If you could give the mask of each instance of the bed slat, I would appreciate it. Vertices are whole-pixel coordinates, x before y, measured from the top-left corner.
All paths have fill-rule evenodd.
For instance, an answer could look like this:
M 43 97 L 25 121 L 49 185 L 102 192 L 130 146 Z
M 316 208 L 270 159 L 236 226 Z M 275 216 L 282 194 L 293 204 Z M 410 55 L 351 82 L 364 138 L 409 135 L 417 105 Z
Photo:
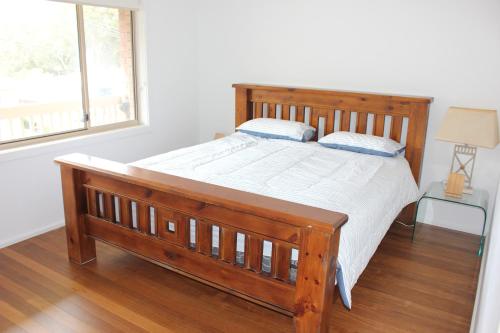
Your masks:
M 367 122 L 368 114 L 363 112 L 357 112 L 356 131 L 356 133 L 365 134 L 366 134 L 367 130 Z
M 94 189 L 88 188 L 87 189 L 87 210 L 89 214 L 93 216 L 97 216 L 97 203 L 96 192 Z
M 268 118 L 276 119 L 276 105 L 272 103 L 268 103 Z
M 263 116 L 263 103 L 261 102 L 255 102 L 255 118 L 262 118 Z
M 310 111 L 310 126 L 314 127 L 316 130 L 313 139 L 315 141 L 317 140 L 319 133 L 318 122 L 319 124 L 319 113 L 317 112 L 313 112 L 313 108 L 311 108 Z
M 285 120 L 290 120 L 290 105 L 286 104 L 282 104 L 282 119 Z
M 142 233 L 149 234 L 150 225 L 149 214 L 149 208 L 146 204 L 142 202 L 138 202 L 137 206 L 138 212 L 138 223 L 139 229 Z
M 381 114 L 376 114 L 374 120 L 374 135 L 379 136 L 383 136 L 384 134 L 385 115 Z
M 197 234 L 198 236 L 199 252 L 206 255 L 211 255 L 211 247 L 212 239 L 211 235 L 212 231 L 211 225 L 201 220 L 197 223 L 198 228 L 198 232 Z
M 253 235 L 248 235 L 247 240 L 248 238 L 248 243 L 249 269 L 250 269 L 258 273 L 260 273 L 262 268 L 262 240 Z
M 277 248 L 279 245 L 275 243 L 272 244 L 271 264 L 271 269 L 270 276 L 276 279 L 277 271 L 278 253 Z
M 283 281 L 289 281 L 289 273 L 291 254 L 291 247 L 286 246 L 283 244 L 275 244 L 275 250 L 276 254 L 275 259 L 273 262 L 273 268 L 276 267 L 273 271 L 274 275 L 273 276 Z
M 109 193 L 103 193 L 104 197 L 104 218 L 109 221 L 112 222 L 114 222 L 114 212 L 112 199 L 112 195 Z
M 390 135 L 390 138 L 398 142 L 402 141 L 401 140 L 401 136 L 403 123 L 403 117 L 401 116 L 393 116 L 392 119 Z
M 111 222 L 115 222 L 115 213 L 113 200 L 113 196 L 109 193 L 104 193 L 104 215 L 105 219 Z
M 130 228 L 132 227 L 131 211 L 130 207 L 131 203 L 130 199 L 121 196 L 120 201 L 120 206 L 121 225 L 125 227 Z
M 325 135 L 329 134 L 334 132 L 335 116 L 335 110 L 333 109 L 329 110 L 328 109 L 328 114 L 325 123 Z
M 348 131 L 350 130 L 351 116 L 351 112 L 348 110 L 343 110 L 342 112 L 341 127 L 341 131 Z
M 296 121 L 299 122 L 304 122 L 305 116 L 305 106 L 301 105 L 297 105 L 296 108 Z
M 221 259 L 229 263 L 235 263 L 236 245 L 236 235 L 234 231 L 227 228 L 222 228 L 222 232 L 221 233 L 222 237 L 221 255 Z

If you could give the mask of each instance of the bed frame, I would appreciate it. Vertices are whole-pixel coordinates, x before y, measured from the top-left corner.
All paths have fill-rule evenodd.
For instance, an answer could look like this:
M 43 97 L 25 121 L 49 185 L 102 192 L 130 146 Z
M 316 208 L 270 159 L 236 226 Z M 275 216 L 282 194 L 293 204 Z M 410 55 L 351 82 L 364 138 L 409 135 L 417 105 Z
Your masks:
M 81 154 L 72 154 L 55 159 L 61 168 L 62 186 L 69 258 L 73 263 L 84 264 L 96 258 L 95 240 L 106 242 L 181 274 L 259 304 L 293 316 L 296 332 L 327 332 L 329 311 L 333 302 L 336 264 L 341 226 L 349 220 L 346 215 L 339 213 L 160 173 Z M 406 155 L 415 179 L 419 182 L 425 139 L 430 98 L 405 97 L 349 92 L 241 84 L 235 84 L 236 96 L 236 126 L 253 118 L 267 116 L 306 122 L 317 128 L 320 136 L 338 130 L 351 130 L 361 133 L 371 132 L 380 136 L 385 134 L 398 141 L 406 141 Z M 272 243 L 271 268 L 263 266 L 263 241 Z M 244 251 L 236 254 L 236 237 L 244 237 Z M 298 264 L 291 260 L 291 250 L 298 251 Z M 411 216 L 411 208 L 407 208 L 403 215 Z

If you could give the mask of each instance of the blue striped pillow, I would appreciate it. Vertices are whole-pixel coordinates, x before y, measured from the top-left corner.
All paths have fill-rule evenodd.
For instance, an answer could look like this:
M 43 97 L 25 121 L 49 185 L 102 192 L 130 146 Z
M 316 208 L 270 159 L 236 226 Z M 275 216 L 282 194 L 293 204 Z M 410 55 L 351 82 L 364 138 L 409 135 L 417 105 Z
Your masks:
M 405 150 L 405 146 L 391 139 L 382 137 L 364 134 L 345 132 L 336 132 L 323 137 L 318 142 L 324 147 L 349 151 L 366 154 L 388 157 L 393 157 L 397 156 Z
M 243 133 L 270 139 L 280 139 L 304 142 L 311 140 L 315 132 L 315 128 L 312 127 L 300 122 L 291 121 L 271 118 L 258 118 L 246 122 L 240 125 L 236 130 Z

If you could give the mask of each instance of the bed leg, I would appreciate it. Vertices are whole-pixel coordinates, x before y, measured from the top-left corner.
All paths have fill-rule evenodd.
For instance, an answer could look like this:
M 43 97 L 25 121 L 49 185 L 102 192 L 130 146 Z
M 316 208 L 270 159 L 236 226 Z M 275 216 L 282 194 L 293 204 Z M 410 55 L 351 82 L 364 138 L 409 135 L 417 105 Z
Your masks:
M 64 209 L 66 229 L 68 253 L 69 259 L 73 262 L 80 264 L 84 264 L 96 258 L 96 252 L 95 241 L 85 234 L 84 216 L 86 200 L 83 194 L 83 190 L 81 178 L 81 172 L 65 165 L 61 165 L 61 174 Z
M 409 226 L 413 225 L 413 222 L 416 209 L 416 205 L 415 203 L 411 203 L 404 208 L 396 219 L 397 220 L 399 220 Z
M 296 332 L 301 333 L 328 332 L 328 325 L 334 294 L 336 263 L 339 245 L 340 230 L 335 230 L 335 233 L 326 233 L 312 229 L 303 231 L 299 262 L 298 276 L 296 283 L 296 288 L 294 321 Z

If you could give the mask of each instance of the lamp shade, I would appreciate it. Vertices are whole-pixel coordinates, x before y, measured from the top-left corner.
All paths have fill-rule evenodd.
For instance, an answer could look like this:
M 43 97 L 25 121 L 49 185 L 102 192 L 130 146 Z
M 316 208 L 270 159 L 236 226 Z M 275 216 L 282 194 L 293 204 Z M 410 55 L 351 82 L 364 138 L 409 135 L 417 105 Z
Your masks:
M 450 107 L 446 114 L 443 122 L 436 136 L 436 139 L 446 141 L 474 146 L 489 148 L 495 148 L 500 141 L 497 114 L 497 110 L 475 109 L 455 107 Z

